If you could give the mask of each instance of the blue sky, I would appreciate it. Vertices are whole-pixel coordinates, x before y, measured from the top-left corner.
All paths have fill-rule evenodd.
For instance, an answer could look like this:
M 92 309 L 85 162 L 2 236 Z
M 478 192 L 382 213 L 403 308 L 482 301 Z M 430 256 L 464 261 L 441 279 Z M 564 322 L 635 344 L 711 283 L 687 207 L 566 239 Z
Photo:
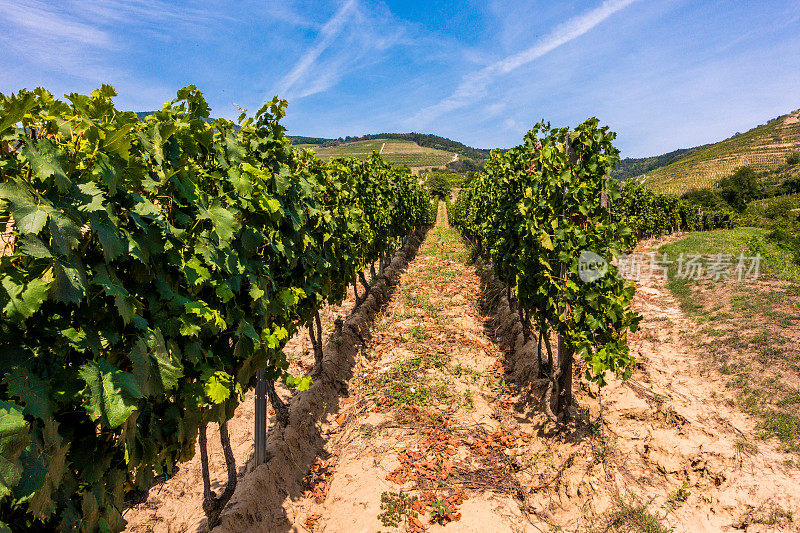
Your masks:
M 390 131 L 435 133 L 478 147 L 508 147 L 519 143 L 526 130 L 542 117 L 558 126 L 573 126 L 594 115 L 618 133 L 617 145 L 625 156 L 655 155 L 678 148 L 716 141 L 800 107 L 800 1 L 615 0 L 570 2 L 485 0 L 476 2 L 339 0 L 333 1 L 232 1 L 164 2 L 157 0 L 0 0 L 0 91 L 4 93 L 42 85 L 57 94 L 89 91 L 106 82 L 118 89 L 118 108 L 151 111 L 173 97 L 178 88 L 194 82 L 207 96 L 215 116 L 236 117 L 238 105 L 253 111 L 275 93 L 291 101 L 285 123 L 290 134 L 331 137 Z

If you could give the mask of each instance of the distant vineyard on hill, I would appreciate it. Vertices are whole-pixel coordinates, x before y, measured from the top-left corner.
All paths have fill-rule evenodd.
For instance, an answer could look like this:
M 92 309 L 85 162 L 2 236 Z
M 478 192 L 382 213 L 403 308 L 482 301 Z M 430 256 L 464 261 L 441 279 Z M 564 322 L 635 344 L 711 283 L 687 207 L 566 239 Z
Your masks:
M 786 158 L 793 152 L 800 150 L 800 110 L 781 116 L 751 130 L 714 144 L 702 148 L 667 165 L 648 172 L 647 184 L 660 193 L 680 194 L 690 189 L 713 186 L 719 179 L 730 174 L 738 168 L 744 166 L 751 166 L 758 172 L 775 170 L 786 164 Z
M 645 174 L 684 158 L 710 145 L 705 145 L 691 148 L 679 149 L 662 155 L 639 158 L 626 158 L 621 160 L 611 174 L 611 177 L 622 181 Z
M 360 159 L 365 159 L 375 151 L 379 152 L 384 160 L 397 165 L 412 167 L 428 167 L 443 166 L 455 160 L 456 154 L 437 149 L 420 146 L 412 141 L 387 139 L 375 139 L 344 143 L 336 146 L 326 147 L 312 147 L 317 156 L 325 160 L 336 157 L 354 157 Z
M 328 147 L 361 141 L 380 140 L 386 140 L 409 141 L 426 148 L 432 148 L 460 155 L 459 160 L 463 157 L 479 161 L 483 161 L 489 157 L 491 149 L 474 148 L 450 139 L 435 135 L 411 132 L 413 133 L 391 133 L 369 134 L 361 136 L 332 139 L 302 136 L 288 136 L 294 145 L 314 144 Z

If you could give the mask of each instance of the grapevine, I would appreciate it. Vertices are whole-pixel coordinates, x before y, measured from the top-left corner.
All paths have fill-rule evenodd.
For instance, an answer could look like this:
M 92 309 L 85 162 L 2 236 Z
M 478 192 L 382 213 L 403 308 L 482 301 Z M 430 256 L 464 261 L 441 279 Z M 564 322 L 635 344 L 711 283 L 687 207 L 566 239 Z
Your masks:
M 43 89 L 0 97 L 0 211 L 14 240 L 13 249 L 0 259 L 0 377 L 0 529 L 118 531 L 125 527 L 121 512 L 125 490 L 149 488 L 155 475 L 171 472 L 175 464 L 193 457 L 199 434 L 204 465 L 206 425 L 219 423 L 225 451 L 229 452 L 226 423 L 262 368 L 271 387 L 276 379 L 303 389 L 311 378 L 290 376 L 282 347 L 303 325 L 312 325 L 322 304 L 340 302 L 363 268 L 391 252 L 412 229 L 429 222 L 431 209 L 427 194 L 408 173 L 392 168 L 375 156 L 364 162 L 338 160 L 327 164 L 291 146 L 280 123 L 287 102 L 273 99 L 249 118 L 244 111 L 237 122 L 210 118 L 210 107 L 194 85 L 179 90 L 177 98 L 143 121 L 113 106 L 114 89 L 106 85 L 89 95 L 69 94 L 64 103 Z M 235 485 L 236 475 L 230 454 L 228 486 L 218 498 L 205 478 L 205 508 L 212 527 Z
M 484 173 L 462 192 L 451 208 L 451 221 L 491 264 L 494 273 L 509 291 L 520 312 L 526 338 L 533 324 L 539 333 L 538 343 L 545 346 L 548 356 L 539 366 L 542 376 L 548 381 L 550 393 L 545 406 L 553 419 L 563 419 L 571 402 L 571 364 L 573 351 L 585 361 L 587 378 L 603 386 L 607 370 L 626 377 L 630 374 L 633 362 L 626 341 L 627 331 L 635 331 L 639 318 L 629 307 L 634 288 L 617 275 L 611 260 L 632 243 L 630 228 L 612 218 L 602 199 L 605 194 L 609 203 L 617 202 L 620 194 L 617 183 L 606 177 L 618 160 L 618 152 L 611 143 L 614 134 L 598 126 L 597 119 L 590 119 L 573 131 L 552 128 L 540 122 L 525 137 L 523 144 L 504 153 L 493 151 Z M 608 273 L 588 283 L 579 279 L 580 256 L 585 251 L 592 251 L 606 261 Z M 561 340 L 557 359 L 553 354 L 549 339 L 549 331 L 555 331 Z

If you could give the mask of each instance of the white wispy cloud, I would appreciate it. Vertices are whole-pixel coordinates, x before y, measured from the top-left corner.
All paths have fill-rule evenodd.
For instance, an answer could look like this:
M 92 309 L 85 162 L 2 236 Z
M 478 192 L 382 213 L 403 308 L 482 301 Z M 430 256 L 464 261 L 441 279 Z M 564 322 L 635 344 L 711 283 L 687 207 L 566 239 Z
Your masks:
M 381 9 L 382 5 L 365 6 L 354 0 L 347 0 L 321 27 L 313 43 L 301 56 L 291 69 L 276 85 L 274 92 L 265 96 L 270 97 L 276 93 L 281 97 L 295 100 L 322 92 L 334 86 L 357 70 L 362 70 L 381 61 L 386 51 L 395 46 L 414 43 L 409 36 L 411 32 L 404 22 L 395 18 L 387 9 Z
M 281 81 L 278 86 L 278 94 L 287 96 L 294 87 L 308 72 L 324 51 L 330 47 L 339 35 L 344 27 L 348 19 L 356 9 L 356 0 L 347 0 L 328 21 L 322 28 L 319 33 L 316 43 L 305 53 L 286 76 Z
M 27 65 L 27 71 L 37 73 L 38 83 L 49 75 L 66 76 L 98 83 L 112 80 L 135 79 L 134 73 L 128 72 L 114 60 L 115 55 L 125 51 L 127 43 L 119 38 L 118 29 L 124 24 L 155 36 L 168 30 L 199 31 L 207 21 L 207 14 L 202 7 L 180 6 L 161 0 L 70 0 L 63 2 L 35 0 L 21 0 L 17 2 L 0 2 L 0 47 L 11 52 L 4 58 L 15 57 L 13 68 L 0 69 L 0 83 L 13 83 L 14 78 L 7 79 L 5 75 L 14 76 Z
M 585 34 L 612 15 L 630 5 L 637 0 L 605 0 L 601 5 L 594 9 L 568 20 L 560 25 L 529 48 L 491 64 L 476 72 L 470 73 L 451 95 L 432 105 L 422 109 L 405 121 L 406 126 L 418 128 L 426 125 L 442 115 L 467 106 L 486 96 L 489 86 L 497 80 L 519 68 L 528 64 L 569 42 Z
M 321 25 L 300 13 L 288 2 L 282 1 L 269 3 L 264 8 L 266 14 L 272 18 L 282 23 L 286 23 L 296 27 L 319 29 Z
M 35 1 L 25 1 L 18 4 L 6 3 L 0 3 L 0 12 L 9 24 L 23 34 L 36 35 L 39 40 L 67 42 L 98 47 L 108 48 L 112 43 L 107 33 L 91 25 L 75 19 L 56 9 L 50 3 Z

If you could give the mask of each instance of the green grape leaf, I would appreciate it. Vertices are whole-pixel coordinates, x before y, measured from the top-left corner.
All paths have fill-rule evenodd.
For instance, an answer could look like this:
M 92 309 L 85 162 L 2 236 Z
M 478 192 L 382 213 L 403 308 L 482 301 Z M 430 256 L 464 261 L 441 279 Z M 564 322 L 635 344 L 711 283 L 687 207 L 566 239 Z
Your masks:
M 0 405 L 0 498 L 9 495 L 14 487 L 20 482 L 23 470 L 20 455 L 29 444 L 29 426 L 24 417 L 22 407 L 12 402 L 2 401 Z
M 42 230 L 48 219 L 48 212 L 42 205 L 32 205 L 28 206 L 19 206 L 14 210 L 15 224 L 19 229 L 21 233 L 33 234 L 37 234 Z
M 554 248 L 553 243 L 549 234 L 545 233 L 541 233 L 540 236 L 540 243 L 542 247 L 548 250 L 554 250 Z
M 204 393 L 209 401 L 214 404 L 218 404 L 222 403 L 230 397 L 233 384 L 233 377 L 221 370 L 210 372 L 208 371 L 201 376 Z
M 59 159 L 60 154 L 56 145 L 48 139 L 40 139 L 34 143 L 30 142 L 25 144 L 23 148 L 22 153 L 28 161 L 35 175 L 43 181 L 52 176 L 55 176 L 55 182 L 59 191 L 63 193 L 68 191 L 71 187 L 72 183 L 67 176 Z
M 109 269 L 105 264 L 100 264 L 95 267 L 95 275 L 93 278 L 93 283 L 102 287 L 107 296 L 114 298 L 116 308 L 123 320 L 123 324 L 129 324 L 134 317 L 136 306 L 136 301 L 130 294 L 116 275 L 113 270 Z
M 269 198 L 266 202 L 266 206 L 270 213 L 277 213 L 281 208 L 281 204 L 278 199 L 273 198 Z
M 57 302 L 78 304 L 84 297 L 86 290 L 86 276 L 84 267 L 74 260 L 67 262 L 58 259 L 53 266 L 53 280 L 50 286 L 50 297 Z
M 176 356 L 166 348 L 162 334 L 159 330 L 150 330 L 145 337 L 139 339 L 128 356 L 133 363 L 133 373 L 140 390 L 147 396 L 154 396 L 175 388 L 183 374 L 182 366 Z
M 85 203 L 79 206 L 78 210 L 82 212 L 90 212 L 101 211 L 105 209 L 103 202 L 105 201 L 105 197 L 102 191 L 98 188 L 96 184 L 92 182 L 79 183 L 77 188 L 86 199 Z
M 110 262 L 117 258 L 128 251 L 128 247 L 118 234 L 114 226 L 106 223 L 96 221 L 92 221 L 91 227 L 100 242 L 106 262 Z
M 217 286 L 215 290 L 217 296 L 225 303 L 226 303 L 236 295 L 233 292 L 227 284 L 223 284 Z
M 132 211 L 136 214 L 143 217 L 153 218 L 158 217 L 161 213 L 159 207 L 149 200 L 137 194 L 133 194 L 134 204 Z
M 131 139 L 128 134 L 134 125 L 132 124 L 126 124 L 118 129 L 107 134 L 104 144 L 106 148 L 117 154 L 125 160 L 130 159 Z
M 100 515 L 100 509 L 97 498 L 91 491 L 85 489 L 82 493 L 81 506 L 81 526 L 86 531 L 95 531 Z
M 214 229 L 218 236 L 221 243 L 225 244 L 231 241 L 234 235 L 239 229 L 241 225 L 232 212 L 219 205 L 215 205 L 206 210 L 200 210 L 203 215 L 199 218 L 209 218 L 212 222 Z
M 104 426 L 112 428 L 118 427 L 123 424 L 132 413 L 137 410 L 137 400 L 143 396 L 132 374 L 119 370 L 106 360 L 101 360 L 90 362 L 80 367 L 79 375 L 85 381 L 87 386 L 83 393 L 85 400 L 85 407 L 90 416 L 95 420 L 99 420 Z
M 4 314 L 12 321 L 21 322 L 30 317 L 39 309 L 44 301 L 46 301 L 49 290 L 49 283 L 37 278 L 31 280 L 28 284 L 24 286 L 17 284 L 8 277 L 2 278 L 2 285 L 10 297 L 8 302 L 3 310 Z
M 19 399 L 20 403 L 24 404 L 24 412 L 28 415 L 38 418 L 45 421 L 52 419 L 52 403 L 49 396 L 50 385 L 31 372 L 29 368 L 19 365 L 5 375 L 3 379 L 7 384 L 8 390 L 8 394 Z
M 201 300 L 188 302 L 184 305 L 186 312 L 193 314 L 202 318 L 208 323 L 211 323 L 216 328 L 221 331 L 225 330 L 227 326 L 221 314 L 218 310 L 213 309 L 205 302 Z
M 12 213 L 15 220 L 15 225 L 21 234 L 38 234 L 43 228 L 47 221 L 51 209 L 49 205 L 40 203 L 31 198 L 27 191 L 12 181 L 9 181 L 4 183 L 0 183 L 0 198 L 9 200 L 13 206 Z
M 70 442 L 64 443 L 58 432 L 58 423 L 50 419 L 45 421 L 45 427 L 43 433 L 44 447 L 47 469 L 43 485 L 35 493 L 29 504 L 29 511 L 38 517 L 49 517 L 56 509 L 56 503 L 51 499 L 52 494 L 56 492 L 66 471 L 66 457 L 70 447 Z
M 0 112 L 0 133 L 20 122 L 27 113 L 36 106 L 37 102 L 34 93 L 27 91 L 21 91 L 14 97 L 4 97 L 0 102 L 2 105 Z
M 211 279 L 211 272 L 202 264 L 197 256 L 192 256 L 184 265 L 183 270 L 189 284 L 194 286 L 201 285 L 205 282 Z
M 19 482 L 12 490 L 13 496 L 18 500 L 27 500 L 38 490 L 42 487 L 45 481 L 47 472 L 47 468 L 38 443 L 35 441 L 21 453 L 20 458 L 24 474 Z
M 282 165 L 279 172 L 274 175 L 276 190 L 279 195 L 284 195 L 288 189 L 290 185 L 290 170 L 286 165 Z
M 20 246 L 23 253 L 29 256 L 39 259 L 51 259 L 52 255 L 50 251 L 44 243 L 34 236 L 29 234 L 30 235 L 25 235 L 20 238 Z
M 111 195 L 115 195 L 117 191 L 117 187 L 121 180 L 121 173 L 119 168 L 113 163 L 108 155 L 102 152 L 98 152 L 92 171 L 93 175 L 99 176 L 106 185 Z
M 284 378 L 284 383 L 290 388 L 294 388 L 300 391 L 304 391 L 308 389 L 311 385 L 313 381 L 312 376 L 306 376 L 299 378 L 295 377 L 291 375 L 287 374 Z
M 70 252 L 78 246 L 81 235 L 81 230 L 75 223 L 66 216 L 53 210 L 50 215 L 49 227 L 52 239 L 57 249 L 65 256 L 70 254 Z

